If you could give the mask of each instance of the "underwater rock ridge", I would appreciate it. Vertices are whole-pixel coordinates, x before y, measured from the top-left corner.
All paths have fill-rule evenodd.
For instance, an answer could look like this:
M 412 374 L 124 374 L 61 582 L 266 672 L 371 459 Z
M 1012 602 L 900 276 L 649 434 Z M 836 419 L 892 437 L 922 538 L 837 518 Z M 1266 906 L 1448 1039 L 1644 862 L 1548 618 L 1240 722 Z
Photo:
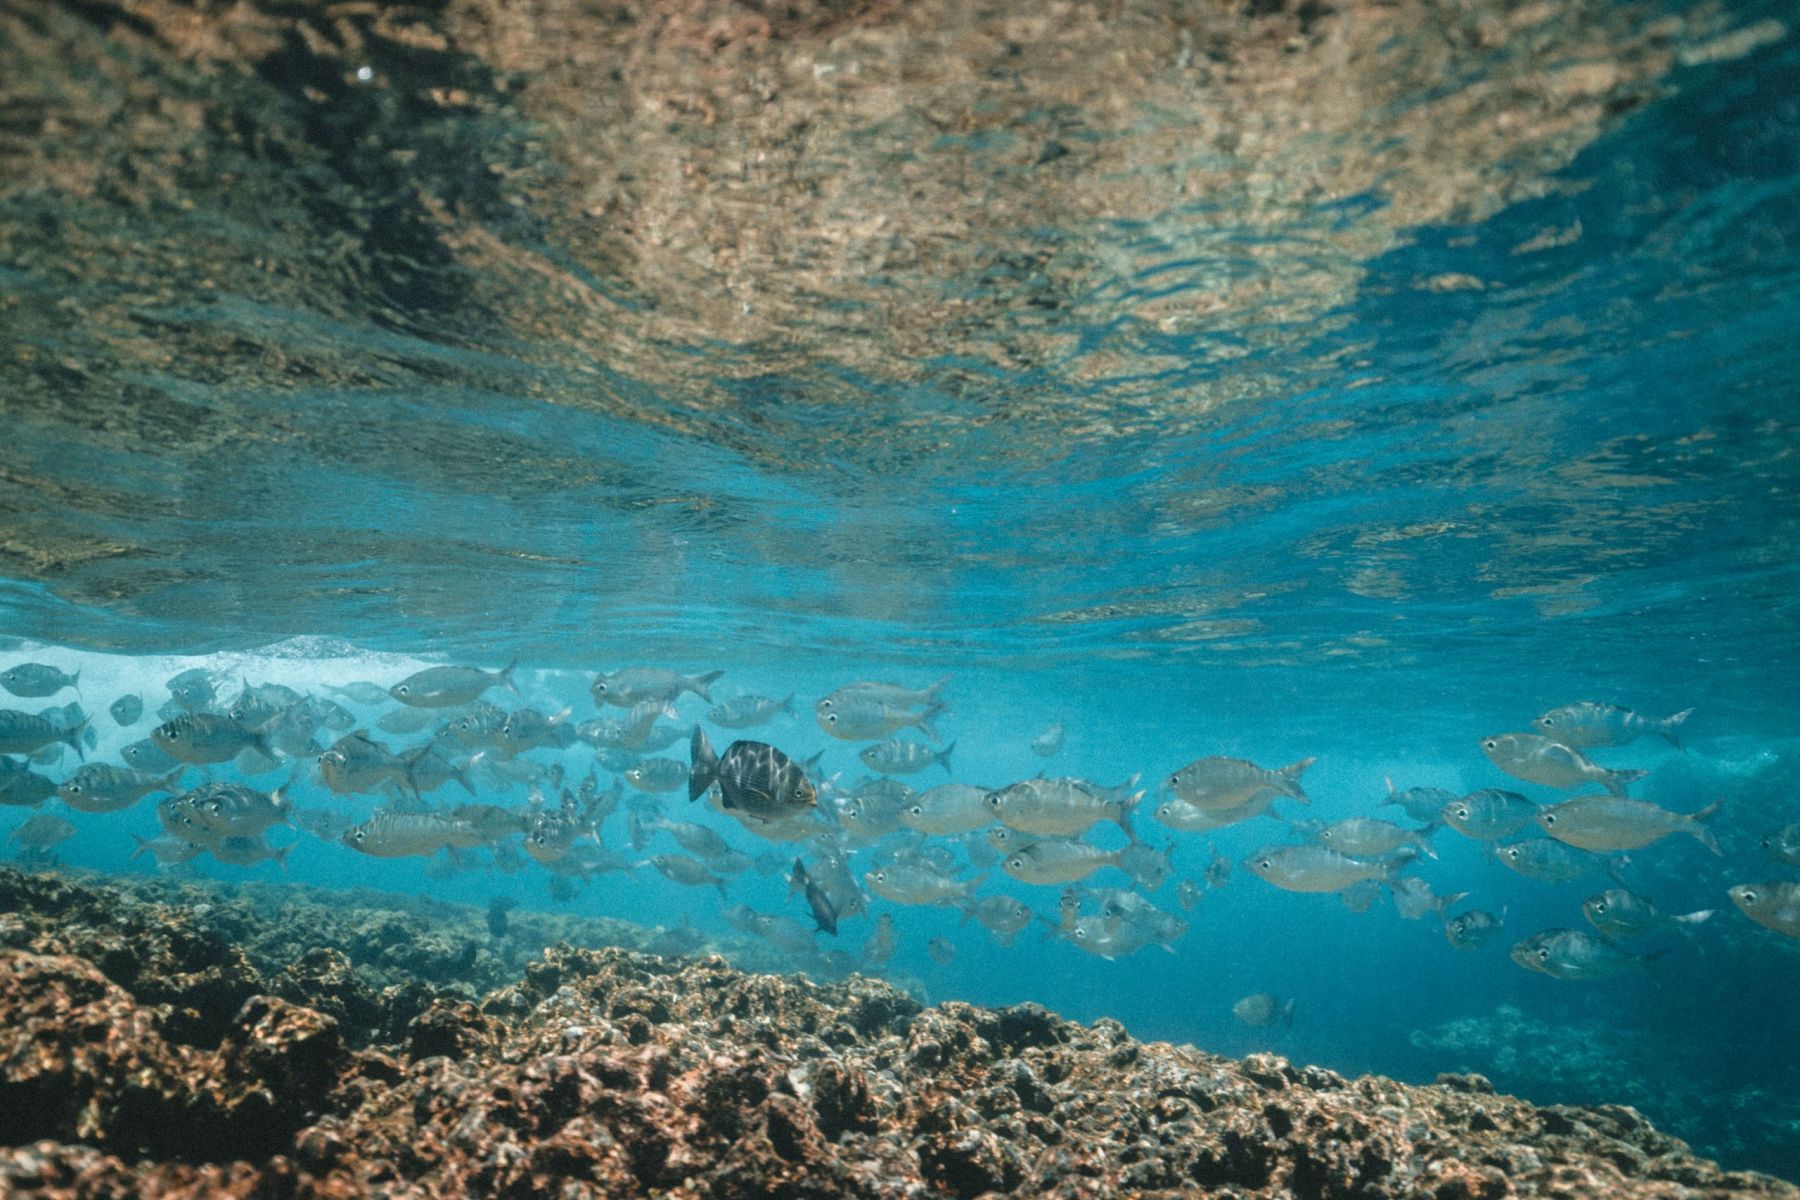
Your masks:
M 1444 1076 L 1432 1087 L 1344 1076 L 1261 1053 L 1236 1062 L 1184 1046 L 1137 1042 L 1110 1019 L 1084 1027 L 1031 1004 L 993 1010 L 951 1001 L 927 1008 L 900 990 L 862 976 L 834 985 L 740 971 L 719 958 L 666 959 L 621 948 L 549 947 L 510 982 L 469 1000 L 467 987 L 397 982 L 372 990 L 334 948 L 313 946 L 300 970 L 275 964 L 240 909 L 221 900 L 253 954 L 206 935 L 206 919 L 110 886 L 0 871 L 0 1196 L 69 1196 L 953 1196 L 1505 1197 L 1509 1196 L 1800 1197 L 1800 1189 L 1764 1175 L 1721 1171 L 1626 1107 L 1538 1107 L 1497 1094 L 1482 1076 Z M 143 968 L 167 968 L 170 941 L 207 944 L 251 991 L 222 1024 L 198 1020 L 178 989 Z M 393 922 L 396 915 L 342 904 L 339 934 Z M 385 1005 L 412 1011 L 403 1028 L 369 1017 Z M 297 900 L 273 919 L 311 922 Z M 203 990 L 211 977 L 193 962 L 188 984 Z M 110 909 L 109 928 L 82 917 Z

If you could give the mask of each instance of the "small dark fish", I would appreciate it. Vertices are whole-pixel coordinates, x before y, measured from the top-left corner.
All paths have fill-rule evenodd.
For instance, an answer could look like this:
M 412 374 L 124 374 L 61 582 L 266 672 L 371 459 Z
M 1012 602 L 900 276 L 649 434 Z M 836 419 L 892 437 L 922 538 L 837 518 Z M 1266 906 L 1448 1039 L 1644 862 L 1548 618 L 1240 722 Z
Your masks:
M 116 724 L 122 727 L 129 727 L 141 719 L 143 712 L 143 703 L 137 694 L 127 694 L 116 699 L 109 708 L 109 712 Z
M 790 892 L 803 890 L 818 931 L 836 935 L 838 911 L 825 890 L 810 878 L 801 859 L 796 856 L 789 879 Z
M 166 772 L 180 765 L 178 760 L 166 753 L 151 738 L 146 738 L 130 744 L 121 749 L 120 756 L 127 764 L 141 771 L 156 772 Z
M 956 947 L 950 940 L 944 937 L 936 937 L 927 942 L 927 952 L 934 962 L 941 966 L 947 966 L 952 964 L 956 957 Z
M 737 810 L 763 821 L 775 821 L 803 813 L 817 803 L 817 792 L 801 767 L 780 750 L 765 743 L 743 740 L 733 742 L 721 757 L 715 754 L 701 727 L 695 725 L 690 742 L 691 765 L 688 783 L 689 802 L 697 799 L 716 783 L 720 789 L 722 806 L 727 810 Z
M 1267 1027 L 1275 1025 L 1292 1026 L 1296 1002 L 1292 999 L 1284 1001 L 1269 993 L 1260 993 L 1246 996 L 1233 1005 L 1233 1014 L 1243 1023 L 1257 1027 Z
M 0 754 L 19 754 L 30 755 L 54 743 L 61 743 L 74 749 L 81 758 L 86 759 L 82 744 L 82 734 L 88 724 L 84 718 L 79 724 L 66 726 L 45 716 L 14 710 L 0 710 Z

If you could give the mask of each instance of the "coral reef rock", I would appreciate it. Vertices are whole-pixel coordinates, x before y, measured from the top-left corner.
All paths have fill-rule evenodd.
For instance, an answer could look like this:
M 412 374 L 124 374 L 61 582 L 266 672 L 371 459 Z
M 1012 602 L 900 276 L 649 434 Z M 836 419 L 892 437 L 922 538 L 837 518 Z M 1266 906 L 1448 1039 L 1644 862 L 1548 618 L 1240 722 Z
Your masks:
M 830 1197 L 1214 1195 L 1241 1197 L 1800 1196 L 1800 1189 L 1766 1176 L 1720 1171 L 1626 1107 L 1541 1108 L 1497 1094 L 1481 1076 L 1443 1076 L 1434 1087 L 1345 1077 L 1262 1054 L 1235 1062 L 1188 1047 L 1135 1042 L 1116 1021 L 1077 1025 L 1030 1004 L 995 1010 L 951 1002 L 928 1008 L 887 984 L 857 976 L 837 984 L 742 972 L 717 956 L 670 960 L 619 947 L 549 946 L 509 982 L 476 994 L 445 962 L 482 981 L 490 969 L 448 941 L 439 956 L 419 945 L 374 989 L 356 960 L 381 957 L 379 930 L 417 916 L 338 903 L 329 922 L 298 901 L 265 918 L 240 898 L 185 885 L 186 907 L 141 899 L 129 884 L 0 873 L 0 1196 L 605 1196 Z M 278 920 L 344 943 L 308 945 L 257 924 Z M 445 920 L 451 930 L 481 925 L 473 908 Z M 235 941 L 218 932 L 219 910 L 230 911 Z

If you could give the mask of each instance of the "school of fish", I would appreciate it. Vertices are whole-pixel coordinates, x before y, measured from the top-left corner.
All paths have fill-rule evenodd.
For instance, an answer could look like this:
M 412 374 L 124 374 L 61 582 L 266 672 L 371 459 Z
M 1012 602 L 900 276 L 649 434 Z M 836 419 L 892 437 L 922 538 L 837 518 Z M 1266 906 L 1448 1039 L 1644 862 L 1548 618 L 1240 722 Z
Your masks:
M 1138 774 L 1112 783 L 1048 771 L 1012 780 L 960 780 L 937 725 L 952 713 L 947 678 L 917 688 L 873 679 L 845 683 L 811 705 L 823 750 L 795 717 L 795 696 L 740 695 L 714 703 L 711 689 L 725 674 L 628 665 L 595 676 L 586 713 L 495 703 L 518 692 L 514 663 L 496 671 L 456 665 L 430 666 L 391 683 L 357 682 L 308 694 L 276 682 L 231 681 L 200 667 L 167 680 L 167 699 L 119 695 L 106 711 L 120 730 L 154 722 L 112 762 L 87 761 L 99 742 L 75 672 L 28 661 L 0 670 L 0 690 L 38 701 L 76 690 L 75 702 L 0 710 L 0 805 L 38 809 L 56 800 L 76 819 L 38 811 L 11 832 L 24 855 L 46 862 L 86 817 L 152 804 L 161 835 L 137 838 L 136 853 L 173 868 L 206 854 L 227 866 L 284 865 L 299 833 L 372 858 L 432 858 L 432 872 L 543 870 L 552 896 L 568 900 L 597 874 L 651 870 L 678 886 L 716 891 L 726 921 L 816 971 L 880 970 L 903 934 L 894 912 L 918 906 L 951 908 L 1003 946 L 1030 928 L 1104 960 L 1179 945 L 1206 896 L 1231 882 L 1235 865 L 1215 849 L 1199 874 L 1180 876 L 1172 862 L 1179 839 L 1264 818 L 1284 833 L 1234 864 L 1260 883 L 1293 893 L 1332 896 L 1357 913 L 1387 899 L 1403 919 L 1436 918 L 1453 948 L 1474 953 L 1503 933 L 1507 912 L 1461 906 L 1468 893 L 1439 893 L 1415 873 L 1442 830 L 1477 843 L 1491 860 L 1527 879 L 1554 885 L 1605 875 L 1613 885 L 1571 907 L 1587 924 L 1537 930 L 1509 947 L 1513 963 L 1560 980 L 1587 981 L 1645 968 L 1680 945 L 1643 949 L 1645 940 L 1702 926 L 1715 909 L 1668 914 L 1622 881 L 1629 855 L 1681 834 L 1720 854 L 1710 826 L 1724 798 L 1674 812 L 1626 794 L 1645 772 L 1592 759 L 1649 735 L 1677 747 L 1691 709 L 1660 719 L 1592 700 L 1554 708 L 1515 731 L 1484 735 L 1475 746 L 1495 768 L 1551 797 L 1489 786 L 1466 794 L 1392 783 L 1365 815 L 1324 823 L 1276 805 L 1311 805 L 1303 781 L 1314 757 L 1271 768 L 1240 758 L 1205 753 L 1162 775 L 1152 804 Z M 1773 934 L 1800 939 L 1800 881 L 1747 877 L 1721 897 Z M 733 880 L 747 871 L 785 875 L 791 910 L 766 913 L 731 901 Z M 1294 1002 L 1255 992 L 1231 1009 L 1248 1026 L 1291 1025 Z M 1764 855 L 1780 868 L 1800 868 L 1800 823 L 1759 834 Z M 1020 742 L 1045 760 L 1063 752 L 1066 730 L 1057 722 Z M 856 781 L 825 760 L 839 742 L 855 743 Z M 924 947 L 935 963 L 951 962 L 956 944 L 936 937 Z M 674 948 L 698 937 L 686 924 L 663 935 Z M 698 719 L 681 711 L 689 696 L 708 707 Z M 1145 835 L 1144 811 L 1168 836 Z M 778 724 L 779 735 L 739 736 Z M 523 788 L 524 804 L 500 802 Z

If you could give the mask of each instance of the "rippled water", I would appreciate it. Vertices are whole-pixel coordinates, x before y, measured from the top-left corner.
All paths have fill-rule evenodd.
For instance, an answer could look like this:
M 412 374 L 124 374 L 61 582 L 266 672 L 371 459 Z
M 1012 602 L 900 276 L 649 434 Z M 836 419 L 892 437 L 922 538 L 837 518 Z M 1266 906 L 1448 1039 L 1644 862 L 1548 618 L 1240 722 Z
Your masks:
M 1008 749 L 1061 718 L 1088 774 L 1161 773 L 1204 752 L 1337 756 L 1338 813 L 1359 812 L 1385 772 L 1487 786 L 1473 737 L 1589 694 L 1657 713 L 1696 706 L 1693 758 L 1663 771 L 1667 804 L 1737 779 L 1740 841 L 1787 819 L 1800 669 L 1795 337 L 1800 314 L 1800 49 L 1786 4 L 1375 5 L 941 10 L 866 6 L 444 6 L 384 15 L 269 3 L 205 13 L 165 1 L 0 6 L 0 628 L 30 644 L 139 656 L 278 649 L 298 673 L 345 673 L 368 652 L 586 671 L 638 661 L 727 668 L 729 679 L 809 693 L 866 673 L 955 674 L 970 769 L 1024 770 Z M 1427 1070 L 1407 1034 L 1458 1014 L 1458 989 L 1404 950 L 1431 930 L 1376 928 L 1333 910 L 1248 908 L 1260 922 L 1164 963 L 1087 964 L 1059 946 L 1020 959 L 1018 987 L 1081 1012 L 1117 1011 L 1165 1036 L 1235 1035 L 1182 1017 L 1215 955 L 1278 952 L 1292 986 L 1326 962 L 1356 983 L 1290 1052 L 1371 1070 Z M 1663 987 L 1573 1001 L 1532 989 L 1528 1011 L 1658 1031 L 1698 1079 L 1763 1085 L 1723 997 L 1681 972 Z M 1779 994 L 1800 968 L 1788 947 L 1744 937 L 1728 962 Z M 1795 1174 L 1771 1142 L 1730 1152 Z M 1756 1005 L 1759 1033 L 1793 1026 Z

